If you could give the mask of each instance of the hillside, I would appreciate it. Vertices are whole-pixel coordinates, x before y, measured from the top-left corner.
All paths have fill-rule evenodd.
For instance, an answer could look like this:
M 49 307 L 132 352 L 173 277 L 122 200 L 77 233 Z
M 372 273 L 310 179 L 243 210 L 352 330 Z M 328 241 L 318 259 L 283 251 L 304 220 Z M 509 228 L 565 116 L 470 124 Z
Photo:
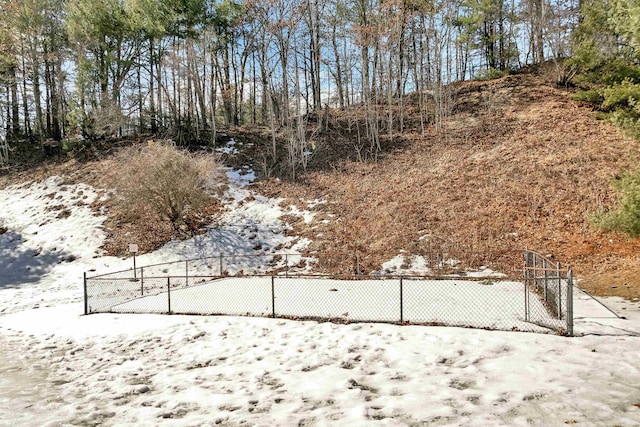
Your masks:
M 402 135 L 403 142 L 376 163 L 342 163 L 340 169 L 312 168 L 304 184 L 293 184 L 271 179 L 262 183 L 261 190 L 287 199 L 296 205 L 301 200 L 327 199 L 318 220 L 332 214 L 330 222 L 315 221 L 312 226 L 299 222 L 295 232 L 306 234 L 313 242 L 311 249 L 322 253 L 320 265 L 330 269 L 351 267 L 356 252 L 361 254 L 367 267 L 376 268 L 391 255 L 404 251 L 415 254 L 427 250 L 423 236 L 430 235 L 447 245 L 480 252 L 497 248 L 519 251 L 528 247 L 550 254 L 574 269 L 584 287 L 599 294 L 640 297 L 640 240 L 595 230 L 587 221 L 587 215 L 614 202 L 610 182 L 622 170 L 628 170 L 638 164 L 639 143 L 622 135 L 616 127 L 597 119 L 590 109 L 571 100 L 569 91 L 558 89 L 541 75 L 521 74 L 486 82 L 467 82 L 456 86 L 453 112 L 439 135 L 430 128 L 425 136 L 416 131 Z
M 640 240 L 595 230 L 587 221 L 587 215 L 614 202 L 610 182 L 622 170 L 633 168 L 640 152 L 638 142 L 623 136 L 614 126 L 598 120 L 590 109 L 570 100 L 570 91 L 558 89 L 541 75 L 518 74 L 491 81 L 459 83 L 454 88 L 452 112 L 440 134 L 429 126 L 425 135 L 418 132 L 417 118 L 409 113 L 406 121 L 413 129 L 384 143 L 385 149 L 377 162 L 359 162 L 347 160 L 352 149 L 347 138 L 331 137 L 332 144 L 319 143 L 312 157 L 307 174 L 297 183 L 270 177 L 256 184 L 260 193 L 285 199 L 283 203 L 316 211 L 313 221 L 306 222 L 298 216 L 289 218 L 294 233 L 312 239 L 309 249 L 319 260 L 317 269 L 329 271 L 352 271 L 355 257 L 359 256 L 363 271 L 379 269 L 382 263 L 401 253 L 421 254 L 433 247 L 482 252 L 498 250 L 511 252 L 513 265 L 518 267 L 520 252 L 526 247 L 544 252 L 573 267 L 584 288 L 602 295 L 617 295 L 629 298 L 640 298 Z M 22 171 L 13 171 L 0 177 L 0 186 L 56 174 L 65 175 L 69 182 L 84 182 L 104 188 L 104 173 L 114 167 L 108 149 L 86 158 L 62 159 Z M 134 236 L 144 250 L 153 250 L 172 237 L 169 230 L 146 220 L 144 226 L 123 223 L 116 212 L 106 224 L 109 239 L 105 245 L 108 253 L 117 254 L 125 240 Z M 256 129 L 228 130 L 230 136 L 255 143 L 223 156 L 225 162 L 236 165 L 260 158 L 260 150 L 270 144 Z

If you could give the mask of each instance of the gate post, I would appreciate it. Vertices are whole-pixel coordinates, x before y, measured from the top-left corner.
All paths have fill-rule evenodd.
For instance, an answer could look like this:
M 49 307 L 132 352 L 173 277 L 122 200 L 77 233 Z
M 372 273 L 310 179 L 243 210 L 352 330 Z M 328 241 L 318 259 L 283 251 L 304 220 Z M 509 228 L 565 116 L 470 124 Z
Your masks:
M 569 269 L 567 273 L 567 300 L 566 304 L 567 310 L 566 318 L 567 330 L 567 336 L 574 336 L 573 311 L 573 272 Z
M 556 268 L 556 274 L 558 282 L 557 291 L 558 296 L 557 303 L 558 319 L 562 320 L 562 296 L 561 281 L 562 283 L 561 274 L 561 264 L 557 261 Z
M 276 317 L 275 310 L 275 279 L 273 275 L 271 277 L 271 287 L 272 307 L 272 318 L 274 318 Z
M 524 293 L 525 315 L 525 321 L 529 321 L 529 304 L 528 297 L 530 277 L 529 262 L 529 252 L 527 248 L 524 255 L 524 267 L 523 271 L 524 285 Z
M 188 281 L 188 275 L 189 271 L 188 266 L 188 260 L 186 260 L 185 263 L 185 287 L 187 287 L 189 286 Z
M 545 258 L 542 261 L 543 274 L 544 279 L 543 284 L 544 282 L 544 298 L 545 302 L 548 302 L 548 264 Z
M 170 277 L 167 277 L 167 286 L 168 304 L 168 314 L 171 314 L 171 303 L 170 284 Z
M 401 274 L 400 279 L 400 323 L 402 324 L 404 320 L 403 313 L 403 277 Z
M 532 253 L 531 256 L 533 262 L 532 263 L 531 268 L 532 266 L 533 280 L 533 284 L 535 288 L 535 292 L 539 290 L 538 280 L 537 257 L 536 253 Z
M 88 313 L 88 300 L 87 281 L 87 275 L 85 271 L 83 274 L 83 279 L 84 299 L 84 314 L 87 315 Z

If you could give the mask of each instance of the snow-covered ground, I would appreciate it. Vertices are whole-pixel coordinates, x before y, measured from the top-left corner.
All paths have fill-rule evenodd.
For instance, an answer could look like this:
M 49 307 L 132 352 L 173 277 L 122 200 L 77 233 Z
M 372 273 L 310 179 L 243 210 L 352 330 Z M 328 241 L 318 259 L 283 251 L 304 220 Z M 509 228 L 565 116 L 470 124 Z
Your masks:
M 0 229 L 6 228 L 0 239 L 0 426 L 65 425 L 159 425 L 199 426 L 274 425 L 355 425 L 639 425 L 640 417 L 640 303 L 606 298 L 606 303 L 627 319 L 621 319 L 583 293 L 575 293 L 576 337 L 421 326 L 401 326 L 363 323 L 346 325 L 264 318 L 109 314 L 83 315 L 81 280 L 83 271 L 106 272 L 129 268 L 132 261 L 102 256 L 98 249 L 104 238 L 101 225 L 104 218 L 94 215 L 87 205 L 101 195 L 91 187 L 67 185 L 58 177 L 46 181 L 0 190 Z M 229 174 L 233 179 L 229 195 L 231 209 L 211 232 L 190 241 L 171 242 L 158 251 L 138 257 L 139 266 L 218 253 L 251 253 L 258 245 L 267 253 L 299 251 L 308 242 L 285 235 L 280 215 L 295 212 L 307 218 L 309 214 L 295 208 L 283 212 L 278 201 L 250 194 L 251 171 Z

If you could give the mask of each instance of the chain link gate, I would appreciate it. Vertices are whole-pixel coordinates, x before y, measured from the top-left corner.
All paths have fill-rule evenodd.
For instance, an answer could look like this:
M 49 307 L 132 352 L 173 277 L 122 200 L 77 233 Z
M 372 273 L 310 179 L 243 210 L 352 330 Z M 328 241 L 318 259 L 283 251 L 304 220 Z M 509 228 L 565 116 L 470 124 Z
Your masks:
M 525 314 L 526 321 L 555 330 L 564 335 L 573 336 L 573 274 L 570 269 L 562 267 L 560 263 L 550 257 L 546 257 L 527 249 L 524 256 Z M 531 303 L 538 300 L 543 302 L 542 306 Z

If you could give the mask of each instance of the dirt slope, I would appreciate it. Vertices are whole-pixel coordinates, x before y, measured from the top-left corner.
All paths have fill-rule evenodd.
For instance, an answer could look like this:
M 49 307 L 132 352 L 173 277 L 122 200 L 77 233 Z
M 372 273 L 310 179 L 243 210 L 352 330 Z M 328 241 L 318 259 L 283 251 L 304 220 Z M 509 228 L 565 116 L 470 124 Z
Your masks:
M 294 184 L 273 180 L 262 182 L 263 191 L 288 197 L 292 204 L 300 204 L 300 200 L 327 199 L 329 204 L 319 206 L 322 211 L 312 226 L 299 223 L 297 231 L 307 234 L 314 242 L 312 249 L 321 254 L 320 266 L 329 269 L 350 267 L 357 251 L 373 269 L 400 251 L 419 253 L 425 250 L 425 235 L 437 236 L 438 240 L 475 250 L 506 248 L 518 251 L 528 247 L 550 255 L 573 267 L 583 286 L 600 294 L 640 298 L 640 239 L 630 239 L 615 233 L 600 233 L 587 222 L 587 215 L 614 202 L 610 182 L 622 170 L 636 167 L 640 153 L 638 143 L 623 136 L 613 125 L 597 120 L 591 110 L 572 101 L 568 91 L 558 89 L 537 75 L 521 74 L 487 82 L 471 82 L 458 85 L 454 111 L 440 135 L 430 128 L 425 136 L 416 132 L 403 135 L 403 143 L 376 163 L 348 163 L 338 170 L 312 170 L 304 184 Z

